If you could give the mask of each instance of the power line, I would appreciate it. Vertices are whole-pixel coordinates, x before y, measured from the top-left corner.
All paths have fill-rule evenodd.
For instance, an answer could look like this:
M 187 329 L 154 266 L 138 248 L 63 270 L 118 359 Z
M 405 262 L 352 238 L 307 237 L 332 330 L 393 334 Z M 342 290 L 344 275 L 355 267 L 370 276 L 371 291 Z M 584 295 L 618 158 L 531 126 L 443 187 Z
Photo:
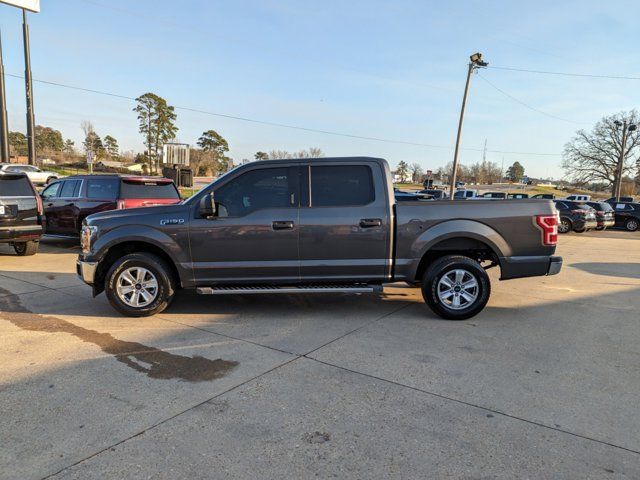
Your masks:
M 268 121 L 233 115 L 209 111 L 196 108 L 180 106 L 174 106 L 175 109 L 208 115 L 223 118 L 270 126 L 314 133 L 318 133 L 335 136 L 395 144 L 399 144 L 439 149 L 454 150 L 451 146 L 440 145 L 375 137 L 359 135 L 328 130 L 319 129 Z M 90 93 L 123 99 L 131 101 L 137 101 L 134 97 L 93 89 L 33 78 L 34 82 Z M 488 150 L 486 152 L 517 155 L 546 156 L 559 156 L 559 154 L 551 153 L 527 152 L 496 150 Z M 478 152 L 482 152 L 483 148 L 476 148 L 466 147 L 461 150 Z M 16 78 L 23 78 L 21 75 L 5 73 L 8 76 Z
M 576 77 L 596 78 L 609 79 L 634 80 L 640 80 L 640 77 L 629 76 L 615 75 L 593 74 L 587 74 L 567 72 L 548 71 L 538 70 L 525 69 L 512 67 L 505 67 L 495 66 L 489 65 L 488 68 L 503 70 L 523 72 L 529 73 L 542 74 Z
M 483 76 L 478 73 L 478 76 L 485 82 L 500 93 L 508 98 L 529 109 L 533 111 L 551 118 L 565 122 L 580 125 L 587 124 L 584 122 L 579 122 L 567 119 L 551 114 L 532 106 L 517 98 L 511 95 L 505 91 L 495 85 Z

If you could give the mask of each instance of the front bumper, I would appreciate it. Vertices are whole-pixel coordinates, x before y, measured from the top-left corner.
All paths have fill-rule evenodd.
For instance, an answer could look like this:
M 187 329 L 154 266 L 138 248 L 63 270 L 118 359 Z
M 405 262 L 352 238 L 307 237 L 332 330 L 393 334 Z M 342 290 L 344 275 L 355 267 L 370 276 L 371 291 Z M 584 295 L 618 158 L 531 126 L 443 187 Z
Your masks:
M 86 283 L 93 286 L 95 274 L 97 268 L 98 262 L 89 262 L 77 260 L 76 264 L 76 268 L 78 276 Z

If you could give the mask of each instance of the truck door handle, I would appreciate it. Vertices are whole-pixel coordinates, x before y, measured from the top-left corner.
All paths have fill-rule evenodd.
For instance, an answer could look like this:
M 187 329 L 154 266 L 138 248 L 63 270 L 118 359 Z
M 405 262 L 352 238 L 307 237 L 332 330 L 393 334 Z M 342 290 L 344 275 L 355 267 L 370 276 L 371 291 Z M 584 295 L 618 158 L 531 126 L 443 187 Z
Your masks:
M 367 219 L 361 219 L 359 225 L 363 228 L 379 227 L 383 224 L 381 219 L 373 219 L 369 218 Z
M 293 229 L 294 227 L 294 222 L 292 221 L 274 221 L 273 220 L 272 225 L 273 230 L 284 230 Z

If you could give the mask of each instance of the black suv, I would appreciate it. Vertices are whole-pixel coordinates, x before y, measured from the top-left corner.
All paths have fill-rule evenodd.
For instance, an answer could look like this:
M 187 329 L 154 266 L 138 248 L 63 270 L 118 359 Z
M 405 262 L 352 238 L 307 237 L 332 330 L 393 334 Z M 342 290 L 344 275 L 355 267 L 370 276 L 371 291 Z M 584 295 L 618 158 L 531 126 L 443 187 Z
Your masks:
M 12 244 L 17 254 L 23 256 L 37 253 L 40 238 L 42 234 L 42 204 L 40 198 L 28 177 L 22 173 L 5 173 L 0 175 L 0 242 Z
M 612 205 L 614 209 L 615 217 L 615 226 L 624 228 L 628 231 L 637 231 L 640 227 L 640 203 L 628 203 L 620 202 Z
M 583 203 L 562 199 L 558 200 L 553 200 L 560 216 L 560 222 L 558 228 L 559 233 L 567 233 L 573 230 L 578 233 L 581 233 L 591 229 L 597 228 L 597 224 L 596 215 L 594 209 Z
M 596 211 L 597 230 L 603 230 L 609 227 L 613 227 L 615 223 L 615 217 L 614 210 L 609 203 L 603 202 L 589 201 L 585 203 Z

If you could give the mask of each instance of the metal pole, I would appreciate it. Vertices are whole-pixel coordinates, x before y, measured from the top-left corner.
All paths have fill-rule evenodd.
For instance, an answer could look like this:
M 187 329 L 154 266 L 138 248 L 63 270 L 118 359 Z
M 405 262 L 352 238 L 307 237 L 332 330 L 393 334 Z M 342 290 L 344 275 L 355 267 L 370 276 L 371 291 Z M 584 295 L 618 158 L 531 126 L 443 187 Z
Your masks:
M 622 179 L 624 164 L 626 145 L 628 124 L 626 119 L 625 121 L 624 119 L 623 126 L 620 157 L 618 162 L 616 180 L 616 184 L 615 193 L 616 201 L 619 202 L 621 195 Z
M 35 145 L 35 124 L 33 108 L 33 97 L 31 71 L 30 56 L 29 31 L 27 20 L 26 10 L 23 8 L 23 36 L 24 46 L 25 68 L 25 89 L 26 87 L 27 124 L 28 164 L 35 165 L 36 156 Z
M 9 149 L 8 126 L 6 103 L 6 94 L 5 81 L 4 68 L 2 56 L 2 47 L 1 36 L 0 39 L 0 162 L 7 163 L 9 162 Z
M 460 115 L 457 135 L 454 154 L 453 169 L 450 184 L 450 200 L 454 199 L 456 179 L 457 175 L 460 143 L 463 123 L 466 104 L 470 82 L 472 71 L 473 73 L 474 65 L 471 61 L 468 67 L 468 71 L 463 98 Z

